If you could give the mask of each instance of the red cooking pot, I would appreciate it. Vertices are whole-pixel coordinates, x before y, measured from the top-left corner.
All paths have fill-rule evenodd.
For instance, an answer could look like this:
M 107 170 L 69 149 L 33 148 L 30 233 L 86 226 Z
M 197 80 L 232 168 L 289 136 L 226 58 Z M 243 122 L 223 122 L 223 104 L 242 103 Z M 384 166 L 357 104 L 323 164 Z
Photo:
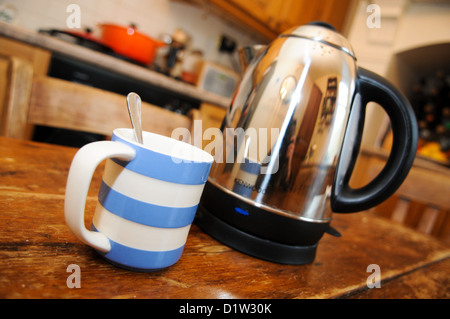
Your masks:
M 146 65 L 151 64 L 154 60 L 157 48 L 166 45 L 163 41 L 153 39 L 137 31 L 136 27 L 132 25 L 125 27 L 113 24 L 101 24 L 99 26 L 102 31 L 101 39 L 104 44 L 112 48 L 116 52 Z

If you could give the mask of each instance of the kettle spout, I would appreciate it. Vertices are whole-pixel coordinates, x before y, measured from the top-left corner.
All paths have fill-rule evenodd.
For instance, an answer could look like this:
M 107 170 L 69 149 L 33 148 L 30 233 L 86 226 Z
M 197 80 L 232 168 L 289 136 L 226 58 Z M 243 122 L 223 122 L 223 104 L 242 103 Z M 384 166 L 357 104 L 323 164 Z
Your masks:
M 262 45 L 259 44 L 255 45 L 242 47 L 238 49 L 240 63 L 241 69 L 241 75 L 243 75 L 246 69 L 252 60 L 258 52 L 262 49 L 267 47 L 267 45 Z

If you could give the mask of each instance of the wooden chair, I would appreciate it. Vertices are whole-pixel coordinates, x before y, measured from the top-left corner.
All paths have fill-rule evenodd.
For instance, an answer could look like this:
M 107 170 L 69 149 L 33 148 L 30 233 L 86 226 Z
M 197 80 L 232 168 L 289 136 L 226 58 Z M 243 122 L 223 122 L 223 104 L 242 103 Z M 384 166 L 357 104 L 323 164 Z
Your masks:
M 407 177 L 396 193 L 390 198 L 383 203 L 372 209 L 374 213 L 400 223 L 424 233 L 430 234 L 447 243 L 450 243 L 450 169 L 438 164 L 433 163 L 420 157 L 416 157 L 414 164 Z M 380 150 L 368 150 L 366 149 L 361 151 L 354 173 L 352 177 L 351 186 L 356 187 L 362 186 L 374 178 L 383 167 L 387 159 L 387 152 Z
M 111 136 L 113 128 L 122 127 L 131 127 L 126 104 L 126 97 L 99 89 L 75 83 L 41 75 L 34 75 L 32 66 L 29 62 L 14 56 L 2 57 L 8 61 L 7 82 L 2 86 L 4 91 L 3 104 L 0 115 L 0 135 L 24 139 L 30 139 L 34 125 L 41 125 L 62 128 Z M 199 118 L 198 110 L 193 110 L 187 117 L 147 103 L 142 102 L 142 129 L 163 135 L 170 136 L 173 129 L 181 127 L 191 129 L 194 120 Z

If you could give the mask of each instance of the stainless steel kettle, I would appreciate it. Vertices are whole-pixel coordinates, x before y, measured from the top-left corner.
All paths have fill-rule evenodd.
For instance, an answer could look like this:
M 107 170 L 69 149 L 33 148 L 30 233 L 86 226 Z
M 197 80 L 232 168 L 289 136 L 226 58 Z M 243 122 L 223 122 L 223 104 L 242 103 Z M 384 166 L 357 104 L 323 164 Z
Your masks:
M 206 232 L 225 244 L 250 255 L 270 261 L 289 264 L 304 264 L 314 260 L 318 242 L 325 232 L 339 235 L 330 225 L 333 212 L 354 212 L 364 210 L 379 204 L 393 194 L 404 180 L 413 162 L 417 146 L 417 130 L 415 117 L 407 99 L 385 79 L 356 65 L 356 57 L 348 41 L 331 26 L 318 22 L 294 28 L 282 34 L 269 45 L 261 47 L 247 67 L 221 128 L 223 139 L 222 147 L 215 150 L 216 161 L 213 166 L 199 206 L 197 224 Z M 348 184 L 359 150 L 367 103 L 372 101 L 381 105 L 390 118 L 394 140 L 389 159 L 385 167 L 373 181 L 363 188 L 353 190 Z

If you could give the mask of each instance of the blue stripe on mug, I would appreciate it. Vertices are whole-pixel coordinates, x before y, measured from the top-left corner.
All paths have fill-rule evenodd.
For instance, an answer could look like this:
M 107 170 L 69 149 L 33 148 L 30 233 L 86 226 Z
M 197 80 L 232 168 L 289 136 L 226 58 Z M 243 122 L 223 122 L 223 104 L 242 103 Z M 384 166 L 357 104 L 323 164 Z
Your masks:
M 155 270 L 171 266 L 177 262 L 181 256 L 184 249 L 184 245 L 173 250 L 167 251 L 148 251 L 134 248 L 120 244 L 110 239 L 111 249 L 107 254 L 100 253 L 103 257 L 113 263 L 121 266 L 127 268 L 144 271 Z M 97 229 L 92 225 L 92 230 L 97 231 Z
M 176 158 L 171 158 L 171 156 L 153 151 L 147 148 L 139 147 L 132 143 L 113 134 L 111 141 L 120 141 L 120 142 L 130 146 L 136 150 L 136 155 L 134 159 L 129 162 L 116 159 L 111 159 L 116 163 L 130 170 L 140 174 L 160 180 L 182 184 L 186 184 L 195 185 L 204 184 L 207 180 L 212 162 L 196 162 L 192 161 L 186 162 Z
M 165 228 L 177 228 L 186 226 L 192 223 L 196 213 L 198 205 L 190 207 L 171 207 L 161 206 L 143 202 L 126 196 L 118 192 L 111 188 L 102 180 L 98 196 L 99 201 L 104 208 L 110 212 L 125 219 L 144 225 Z
M 253 190 L 253 186 L 249 185 L 244 185 L 239 183 L 239 181 L 235 182 L 235 183 L 233 187 L 233 192 L 244 196 L 249 197 L 252 195 Z
M 244 163 L 241 164 L 240 169 L 244 171 L 254 175 L 258 175 L 260 171 L 261 165 L 261 164 L 245 158 Z

